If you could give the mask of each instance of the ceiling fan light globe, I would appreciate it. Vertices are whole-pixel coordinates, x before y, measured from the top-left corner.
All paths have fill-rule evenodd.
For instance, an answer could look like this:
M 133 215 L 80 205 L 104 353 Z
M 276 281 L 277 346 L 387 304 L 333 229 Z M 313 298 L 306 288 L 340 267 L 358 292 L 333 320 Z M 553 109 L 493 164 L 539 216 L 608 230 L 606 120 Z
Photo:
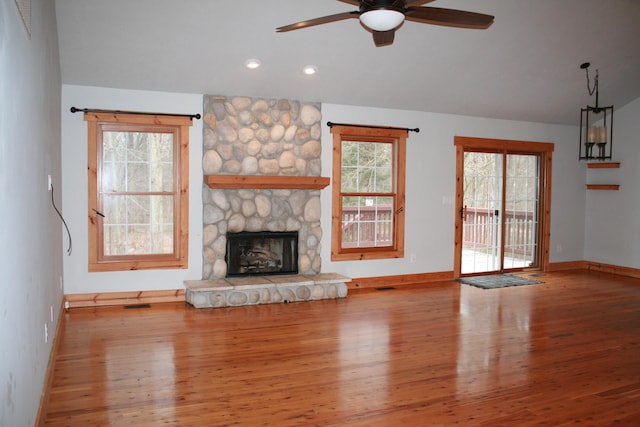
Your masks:
M 403 22 L 405 17 L 403 13 L 395 10 L 383 9 L 379 9 L 377 10 L 372 10 L 362 13 L 359 18 L 362 24 L 374 31 L 389 31 L 399 26 Z

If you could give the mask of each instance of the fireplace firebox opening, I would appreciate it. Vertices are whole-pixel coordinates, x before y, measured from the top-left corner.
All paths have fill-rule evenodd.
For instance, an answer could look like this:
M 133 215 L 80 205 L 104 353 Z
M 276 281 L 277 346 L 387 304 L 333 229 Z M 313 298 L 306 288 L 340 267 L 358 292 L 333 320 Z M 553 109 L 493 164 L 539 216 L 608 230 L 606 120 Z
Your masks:
M 225 258 L 227 265 L 227 277 L 258 275 L 298 274 L 298 231 L 284 232 L 276 232 L 262 231 L 255 232 L 226 233 L 227 243 Z

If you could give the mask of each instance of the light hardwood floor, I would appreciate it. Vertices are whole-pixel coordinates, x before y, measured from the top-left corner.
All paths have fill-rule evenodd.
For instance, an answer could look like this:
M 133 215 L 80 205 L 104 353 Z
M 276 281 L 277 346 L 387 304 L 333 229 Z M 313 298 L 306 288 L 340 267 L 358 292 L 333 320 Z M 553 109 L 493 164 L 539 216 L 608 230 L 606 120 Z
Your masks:
M 451 281 L 389 290 L 352 291 L 347 299 L 218 309 L 195 309 L 183 303 L 154 304 L 149 308 L 107 308 L 73 309 L 66 313 L 55 368 L 46 423 L 52 426 L 165 426 L 435 426 L 640 425 L 640 279 L 582 271 L 544 274 L 541 284 L 485 291 Z

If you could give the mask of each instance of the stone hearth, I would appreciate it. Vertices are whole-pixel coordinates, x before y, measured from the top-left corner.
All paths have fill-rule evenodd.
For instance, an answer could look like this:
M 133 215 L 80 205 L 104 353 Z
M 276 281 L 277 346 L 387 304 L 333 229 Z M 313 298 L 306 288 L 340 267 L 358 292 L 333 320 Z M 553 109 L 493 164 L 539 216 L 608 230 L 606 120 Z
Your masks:
M 226 279 L 185 281 L 186 292 L 185 297 L 186 301 L 197 308 L 216 308 L 237 306 L 282 303 L 328 299 L 345 298 L 348 292 L 346 283 L 351 282 L 350 278 L 334 273 L 322 273 L 313 275 L 282 275 L 239 277 L 231 277 Z

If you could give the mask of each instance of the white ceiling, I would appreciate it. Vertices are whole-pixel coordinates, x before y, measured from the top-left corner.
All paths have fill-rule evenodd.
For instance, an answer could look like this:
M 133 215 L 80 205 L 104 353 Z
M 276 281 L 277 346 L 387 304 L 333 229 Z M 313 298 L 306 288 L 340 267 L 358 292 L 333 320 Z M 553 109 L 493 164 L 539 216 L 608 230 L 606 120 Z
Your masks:
M 63 83 L 70 84 L 144 90 L 274 98 L 401 109 L 549 123 L 579 124 L 579 108 L 596 100 L 588 95 L 586 77 L 579 64 L 590 61 L 592 76 L 599 69 L 600 106 L 613 104 L 618 108 L 640 96 L 640 0 L 439 0 L 429 5 L 495 15 L 495 22 L 488 30 L 469 30 L 407 22 L 397 31 L 393 46 L 375 48 L 371 35 L 354 19 L 278 34 L 274 28 L 315 17 L 354 10 L 352 5 L 332 0 L 56 0 L 56 7 Z M 263 63 L 257 71 L 244 68 L 245 60 L 258 57 Z M 303 75 L 302 67 L 309 64 L 317 65 L 319 72 L 313 76 Z

